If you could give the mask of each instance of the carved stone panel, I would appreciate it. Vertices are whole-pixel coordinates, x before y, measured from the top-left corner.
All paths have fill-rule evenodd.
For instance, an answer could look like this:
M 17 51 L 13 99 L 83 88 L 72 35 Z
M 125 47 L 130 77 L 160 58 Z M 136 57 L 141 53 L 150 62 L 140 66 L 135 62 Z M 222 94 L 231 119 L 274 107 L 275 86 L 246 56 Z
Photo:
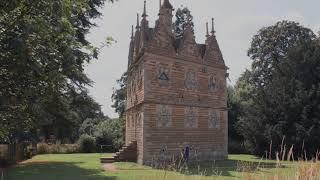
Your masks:
M 211 75 L 208 80 L 208 88 L 210 92 L 214 92 L 217 88 L 217 78 L 213 75 Z
M 211 128 L 220 128 L 220 118 L 219 111 L 215 110 L 209 110 L 208 117 L 208 127 Z
M 167 105 L 157 105 L 157 126 L 160 127 L 171 127 L 172 123 L 172 117 L 171 119 L 172 113 L 172 111 L 171 106 Z
M 197 108 L 193 107 L 186 107 L 185 110 L 185 128 L 197 128 L 198 126 L 198 112 Z
M 198 88 L 198 80 L 197 75 L 195 71 L 191 69 L 189 69 L 186 73 L 185 86 L 187 90 L 197 90 Z
M 158 67 L 157 77 L 156 77 L 158 82 L 160 86 L 169 86 L 170 84 L 170 71 L 169 67 L 159 66 L 161 67 Z

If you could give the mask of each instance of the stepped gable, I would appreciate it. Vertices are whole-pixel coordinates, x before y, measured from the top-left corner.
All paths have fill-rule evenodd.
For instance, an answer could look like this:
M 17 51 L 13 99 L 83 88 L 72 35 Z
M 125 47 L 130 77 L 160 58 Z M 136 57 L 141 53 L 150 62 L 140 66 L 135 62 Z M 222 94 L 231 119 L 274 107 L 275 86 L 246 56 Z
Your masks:
M 187 26 L 183 36 L 181 39 L 174 39 L 172 16 L 174 10 L 172 4 L 167 0 L 165 0 L 161 6 L 160 4 L 159 17 L 155 23 L 155 27 L 153 28 L 149 27 L 149 22 L 147 19 L 146 0 L 144 3 L 144 7 L 141 22 L 139 19 L 139 14 L 137 17 L 137 23 L 136 30 L 134 34 L 131 38 L 129 56 L 129 60 L 128 62 L 129 66 L 136 61 L 147 51 L 159 54 L 163 54 L 171 56 L 192 57 L 196 59 L 202 59 L 207 64 L 224 64 L 223 57 L 216 38 L 214 27 L 214 21 L 212 18 L 212 29 L 210 35 L 208 29 L 208 23 L 207 26 L 207 31 L 206 40 L 205 44 L 200 44 L 196 43 L 194 32 L 192 30 L 191 26 Z

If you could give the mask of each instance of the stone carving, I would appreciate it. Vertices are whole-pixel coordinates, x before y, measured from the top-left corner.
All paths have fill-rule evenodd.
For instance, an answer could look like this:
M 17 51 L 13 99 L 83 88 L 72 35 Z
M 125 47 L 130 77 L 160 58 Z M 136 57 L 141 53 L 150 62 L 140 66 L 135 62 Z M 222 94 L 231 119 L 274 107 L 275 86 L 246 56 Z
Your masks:
M 194 107 L 186 107 L 185 110 L 185 127 L 188 128 L 197 128 L 198 126 L 198 112 L 196 108 Z
M 212 92 L 216 90 L 217 86 L 217 80 L 215 76 L 213 75 L 212 74 L 209 78 L 208 84 L 208 88 L 210 92 Z
M 220 126 L 220 119 L 219 112 L 216 110 L 209 110 L 208 121 L 208 127 L 211 128 L 219 128 Z
M 196 73 L 194 70 L 189 70 L 186 74 L 185 85 L 188 90 L 197 90 L 198 88 L 198 81 Z
M 172 124 L 171 119 L 171 115 L 172 111 L 170 106 L 168 105 L 157 105 L 157 117 L 158 115 L 157 126 L 160 127 L 170 127 Z
M 169 85 L 170 79 L 170 69 L 166 67 L 161 67 L 157 69 L 159 70 L 158 71 L 157 78 L 160 85 L 161 86 L 165 86 Z

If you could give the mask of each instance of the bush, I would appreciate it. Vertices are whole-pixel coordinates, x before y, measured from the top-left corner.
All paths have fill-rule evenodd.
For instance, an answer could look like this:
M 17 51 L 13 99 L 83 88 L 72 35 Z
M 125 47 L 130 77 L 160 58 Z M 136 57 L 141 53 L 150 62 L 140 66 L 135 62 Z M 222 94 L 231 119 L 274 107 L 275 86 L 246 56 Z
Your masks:
M 81 135 L 78 142 L 80 151 L 84 153 L 91 153 L 96 152 L 96 143 L 95 138 L 89 135 L 85 134 L 83 135 Z
M 123 136 L 124 128 L 123 130 L 124 125 L 124 121 L 121 119 L 109 119 L 109 120 L 99 123 L 96 127 L 95 133 L 94 134 L 96 138 L 97 145 L 111 145 L 113 151 L 118 151 L 121 147 L 123 144 Z
M 235 140 L 229 139 L 228 146 L 228 152 L 232 154 L 245 154 L 249 153 L 246 149 L 245 144 L 244 146 L 244 142 L 242 142 Z
M 78 144 L 55 144 L 49 145 L 45 143 L 39 143 L 37 146 L 37 153 L 40 154 L 66 154 L 77 153 L 79 152 L 79 148 Z
M 0 157 L 0 168 L 2 168 L 6 167 L 9 163 L 8 163 L 7 159 L 3 158 L 5 157 Z
M 49 154 L 50 148 L 48 144 L 44 143 L 40 143 L 38 144 L 37 145 L 37 154 Z

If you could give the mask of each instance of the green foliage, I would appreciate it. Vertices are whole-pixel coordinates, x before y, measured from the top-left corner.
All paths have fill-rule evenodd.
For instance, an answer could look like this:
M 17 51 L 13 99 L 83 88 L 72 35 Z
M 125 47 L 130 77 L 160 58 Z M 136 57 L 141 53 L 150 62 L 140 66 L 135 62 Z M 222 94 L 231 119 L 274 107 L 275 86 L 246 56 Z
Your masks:
M 84 153 L 91 153 L 96 152 L 96 142 L 95 137 L 89 135 L 83 134 L 85 135 L 81 135 L 78 142 L 80 151 Z
M 100 123 L 104 121 L 109 118 L 89 118 L 85 120 L 81 125 L 79 129 L 79 134 L 87 134 L 93 136 L 95 131 L 96 131 L 96 126 Z
M 228 105 L 228 149 L 229 153 L 244 153 L 246 152 L 244 147 L 243 144 L 244 141 L 243 136 L 240 135 L 236 128 L 238 128 L 236 126 L 239 120 L 241 111 L 240 107 L 241 101 L 240 103 L 240 98 L 236 93 L 235 88 L 231 86 L 227 86 L 227 93 L 228 99 L 227 103 Z
M 77 153 L 79 152 L 79 148 L 78 144 L 58 144 L 60 143 L 54 144 L 40 143 L 38 144 L 37 145 L 37 154 L 66 154 Z
M 91 84 L 91 81 L 84 72 L 84 65 L 92 60 L 95 56 L 91 44 L 86 40 L 85 36 L 94 25 L 92 20 L 100 16 L 98 9 L 104 5 L 105 0 L 83 0 L 71 1 L 41 0 L 37 1 L 29 0 L 0 1 L 0 67 L 0 100 L 1 104 L 0 109 L 0 117 L 1 121 L 0 134 L 1 139 L 5 139 L 8 141 L 16 139 L 21 139 L 24 132 L 31 132 L 44 126 L 45 131 L 53 131 L 47 128 L 53 126 L 61 132 L 56 132 L 58 136 L 66 136 L 70 135 L 74 132 L 71 128 L 78 124 L 81 118 L 84 120 L 82 113 L 92 113 L 78 107 L 78 97 L 87 96 L 85 86 Z M 89 101 L 94 107 L 93 112 L 100 108 L 90 100 Z
M 104 145 L 111 146 L 109 150 L 118 151 L 123 144 L 124 126 L 124 120 L 122 119 L 117 119 L 102 118 L 98 119 L 88 119 L 84 121 L 80 128 L 80 134 L 83 135 L 88 135 L 95 138 L 96 146 L 97 151 L 104 150 L 106 149 L 101 149 L 101 145 Z
M 97 125 L 96 128 L 94 135 L 96 138 L 96 142 L 98 146 L 101 145 L 112 145 L 113 150 L 117 151 L 118 150 L 122 147 L 123 143 L 124 125 L 124 121 L 121 119 L 110 119 L 106 121 L 104 121 L 102 122 Z
M 315 39 L 315 35 L 312 30 L 304 27 L 295 22 L 289 21 L 280 21 L 274 25 L 260 29 L 258 33 L 252 38 L 251 46 L 248 51 L 248 56 L 253 60 L 252 65 L 252 75 L 253 81 L 256 86 L 263 86 L 267 85 L 269 81 L 272 77 L 272 71 L 275 69 L 279 69 L 278 64 L 281 60 L 287 56 L 288 50 L 300 44 L 305 42 L 309 42 Z
M 258 35 L 254 36 L 249 54 L 253 60 L 252 71 L 247 71 L 239 80 L 236 87 L 236 93 L 240 100 L 240 107 L 239 120 L 237 123 L 237 128 L 246 141 L 244 143 L 253 153 L 262 154 L 269 149 L 269 145 L 272 141 L 272 147 L 280 147 L 283 137 L 286 137 L 284 142 L 290 146 L 294 144 L 296 148 L 294 153 L 297 157 L 303 154 L 304 149 L 312 155 L 319 147 L 320 118 L 319 109 L 320 100 L 319 91 L 320 54 L 319 43 L 315 40 L 315 36 L 311 30 L 298 25 L 298 23 L 283 21 L 259 31 Z
M 118 81 L 117 79 L 118 88 L 116 89 L 115 87 L 112 96 L 112 100 L 114 104 L 112 106 L 119 115 L 120 118 L 122 118 L 124 114 L 126 105 L 127 81 L 127 72 L 125 72 L 121 77 Z
M 178 39 L 182 38 L 186 28 L 188 24 L 190 24 L 193 32 L 194 30 L 193 16 L 191 15 L 191 11 L 186 7 L 182 8 L 179 8 L 177 9 L 175 17 L 176 17 L 176 20 L 174 24 L 174 30 L 175 38 Z

